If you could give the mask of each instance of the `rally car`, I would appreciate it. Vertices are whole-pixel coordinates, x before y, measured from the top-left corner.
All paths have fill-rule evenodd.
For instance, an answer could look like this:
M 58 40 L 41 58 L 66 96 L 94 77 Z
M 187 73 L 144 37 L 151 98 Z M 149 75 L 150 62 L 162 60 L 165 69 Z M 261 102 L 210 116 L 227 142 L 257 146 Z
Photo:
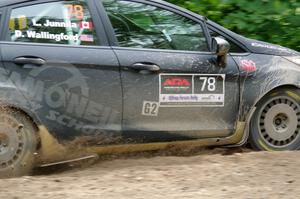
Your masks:
M 158 0 L 1 0 L 0 4 L 1 29 L 0 34 L 0 100 L 1 104 L 0 119 L 0 176 L 17 176 L 30 173 L 34 166 L 67 159 L 67 148 L 76 149 L 79 144 L 87 147 L 86 152 L 107 152 L 145 150 L 152 150 L 177 145 L 210 146 L 218 145 L 235 146 L 251 143 L 255 149 L 275 151 L 286 150 L 297 150 L 300 146 L 300 53 L 293 50 L 240 36 L 203 17 L 171 4 Z

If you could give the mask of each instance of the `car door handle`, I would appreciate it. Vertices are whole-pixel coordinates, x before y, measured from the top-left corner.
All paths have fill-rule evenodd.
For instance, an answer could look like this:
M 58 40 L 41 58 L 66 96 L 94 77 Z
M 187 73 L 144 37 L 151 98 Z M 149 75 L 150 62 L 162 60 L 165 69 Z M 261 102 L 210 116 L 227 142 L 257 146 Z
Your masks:
M 19 57 L 15 58 L 13 62 L 18 65 L 30 65 L 41 66 L 46 64 L 46 61 L 44 59 L 36 57 Z
M 131 68 L 140 72 L 143 71 L 156 72 L 160 71 L 160 67 L 158 65 L 150 63 L 137 63 L 133 64 L 130 68 Z

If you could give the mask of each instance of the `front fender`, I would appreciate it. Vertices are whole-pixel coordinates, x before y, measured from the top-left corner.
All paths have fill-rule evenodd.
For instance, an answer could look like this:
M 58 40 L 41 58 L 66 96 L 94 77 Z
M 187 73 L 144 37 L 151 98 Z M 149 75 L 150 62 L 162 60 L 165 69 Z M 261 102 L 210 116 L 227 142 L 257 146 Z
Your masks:
M 245 121 L 257 103 L 265 96 L 271 91 L 277 88 L 286 86 L 299 88 L 300 84 L 300 67 L 279 56 L 264 55 L 258 54 L 253 54 L 246 56 L 235 56 L 234 59 L 239 66 L 240 70 L 240 104 L 239 121 Z

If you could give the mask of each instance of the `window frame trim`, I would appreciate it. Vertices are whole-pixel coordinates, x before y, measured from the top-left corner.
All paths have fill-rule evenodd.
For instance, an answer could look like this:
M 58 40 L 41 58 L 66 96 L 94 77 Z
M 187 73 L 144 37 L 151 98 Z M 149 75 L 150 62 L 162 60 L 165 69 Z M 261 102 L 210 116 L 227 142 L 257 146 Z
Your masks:
M 242 54 L 249 53 L 249 50 L 243 45 L 239 43 L 241 42 L 237 42 L 237 40 L 230 36 L 231 35 L 226 34 L 219 29 L 214 26 L 210 24 L 207 24 L 208 33 L 211 30 L 217 33 L 222 36 L 227 40 L 230 40 L 227 42 L 231 42 L 233 43 L 243 50 L 245 51 L 243 52 L 238 52 L 240 53 L 234 52 L 228 52 L 231 54 Z
M 48 43 L 23 42 L 14 42 L 9 39 L 11 39 L 9 33 L 9 22 L 12 12 L 13 9 L 36 5 L 40 4 L 44 4 L 58 2 L 63 2 L 67 0 L 40 0 L 42 1 L 37 1 L 25 2 L 8 6 L 7 8 L 6 6 L 6 10 L 3 26 L 6 28 L 3 28 L 3 34 L 1 38 L 0 42 L 19 43 L 38 44 L 49 45 L 53 45 L 65 47 L 67 45 L 67 46 L 78 47 L 83 46 L 88 47 L 92 47 L 99 46 L 97 47 L 109 46 L 109 44 L 107 36 L 104 30 L 104 26 L 102 22 L 99 17 L 97 9 L 95 9 L 94 1 L 92 0 L 85 0 L 85 2 L 88 8 L 93 21 L 93 26 L 95 29 L 98 41 L 96 45 L 78 45 L 80 46 L 74 45 L 64 44 Z
M 193 21 L 199 24 L 201 27 L 203 31 L 204 36 L 206 40 L 208 51 L 188 51 L 169 49 L 153 49 L 156 50 L 170 51 L 181 52 L 185 52 L 208 53 L 212 53 L 211 42 L 211 38 L 207 28 L 205 28 L 204 21 L 196 17 L 177 9 L 174 7 L 166 5 L 162 3 L 144 0 L 121 0 L 119 1 L 124 1 L 140 3 L 147 5 L 154 6 L 174 13 Z M 93 0 L 98 2 L 98 8 L 100 13 L 103 13 L 102 16 L 105 26 L 105 28 L 109 37 L 110 44 L 113 48 L 118 47 L 116 48 L 135 49 L 139 49 L 154 50 L 150 48 L 141 48 L 123 47 L 119 46 L 115 32 L 106 10 L 103 4 L 102 0 Z
M 4 22 L 5 14 L 2 13 L 5 13 L 5 8 L 0 8 L 0 27 L 3 27 Z M 0 40 L 3 36 L 4 30 L 3 28 L 0 32 Z

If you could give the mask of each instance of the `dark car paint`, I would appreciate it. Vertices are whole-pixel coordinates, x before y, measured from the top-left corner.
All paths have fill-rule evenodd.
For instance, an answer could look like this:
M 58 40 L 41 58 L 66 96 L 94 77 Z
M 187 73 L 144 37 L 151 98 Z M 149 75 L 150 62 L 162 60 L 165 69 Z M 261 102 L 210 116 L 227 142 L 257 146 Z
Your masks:
M 59 137 L 67 138 L 71 136 L 76 136 L 83 132 L 86 134 L 96 134 L 98 129 L 120 131 L 121 127 L 122 113 L 122 99 L 121 82 L 119 72 L 119 63 L 113 51 L 109 48 L 104 47 L 88 48 L 84 48 L 73 47 L 57 48 L 54 46 L 47 46 L 28 44 L 2 44 L 1 53 L 2 53 L 5 72 L 3 70 L 1 81 L 6 83 L 8 78 L 17 89 L 16 93 L 12 91 L 9 95 L 2 93 L 1 97 L 7 96 L 9 102 L 19 99 L 18 107 L 22 107 L 24 102 L 33 113 L 38 116 L 40 122 L 49 128 L 49 130 Z M 13 63 L 14 58 L 24 56 L 24 53 L 29 56 L 34 56 L 41 57 L 48 63 L 42 67 L 30 66 L 21 66 Z M 57 95 L 57 99 L 51 99 L 53 95 Z M 79 54 L 82 56 L 73 56 Z M 99 63 L 99 59 L 103 60 Z M 12 90 L 10 87 L 6 89 Z M 21 96 L 16 95 L 21 93 Z
M 120 48 L 116 47 L 114 49 L 119 59 L 121 66 L 121 73 L 124 97 L 123 100 L 124 105 L 123 122 L 123 130 L 130 133 L 141 130 L 152 131 L 155 137 L 155 131 L 165 131 L 174 134 L 195 138 L 199 138 L 210 135 L 223 137 L 229 135 L 234 131 L 238 113 L 239 95 L 239 73 L 237 65 L 231 57 L 228 57 L 228 67 L 224 68 L 218 67 L 212 58 L 214 56 L 210 53 L 194 53 L 158 50 L 143 50 Z M 205 74 L 226 74 L 226 78 L 225 107 L 160 107 L 158 116 L 154 117 L 141 116 L 143 101 L 152 101 L 157 102 L 159 98 L 159 74 L 156 73 L 144 75 L 130 69 L 131 64 L 142 62 L 152 63 L 160 66 L 162 74 L 166 73 Z
M 242 88 L 242 101 L 241 103 L 243 108 L 240 111 L 242 117 L 241 119 L 245 117 L 250 110 L 259 100 L 269 92 L 274 89 L 280 86 L 284 86 L 289 87 L 289 86 L 298 87 L 300 86 L 300 69 L 298 65 L 294 64 L 287 60 L 279 56 L 273 56 L 262 54 L 251 54 L 247 56 L 235 56 L 234 58 L 238 63 L 242 60 L 246 59 L 253 60 L 256 64 L 257 70 L 251 74 L 246 73 L 246 77 L 241 84 Z
M 89 0 L 92 16 L 100 16 L 103 26 L 102 28 L 100 20 L 96 28 L 103 47 L 83 47 L 59 46 L 47 44 L 31 44 L 6 42 L 7 28 L 2 30 L 0 46 L 2 59 L 0 71 L 0 96 L 2 104 L 16 107 L 28 113 L 37 123 L 45 125 L 59 140 L 72 139 L 78 135 L 107 137 L 113 141 L 125 138 L 125 142 L 149 142 L 181 140 L 209 137 L 227 137 L 235 131 L 237 121 L 245 121 L 255 104 L 267 93 L 274 88 L 286 85 L 299 86 L 299 66 L 284 59 L 280 56 L 299 55 L 299 53 L 285 48 L 245 38 L 230 31 L 201 16 L 163 1 L 138 1 L 168 9 L 198 22 L 204 26 L 212 27 L 226 38 L 232 41 L 244 49 L 246 53 L 233 53 L 228 56 L 228 64 L 226 68 L 216 66 L 216 56 L 212 53 L 181 52 L 164 50 L 118 48 L 114 32 L 102 5 L 99 1 Z M 131 64 L 145 62 L 159 65 L 162 69 L 161 73 L 216 74 L 226 74 L 226 89 L 225 106 L 220 108 L 199 107 L 195 108 L 161 108 L 158 117 L 146 117 L 141 115 L 143 101 L 158 101 L 158 74 L 141 74 L 130 69 Z M 80 73 L 79 82 L 82 78 L 87 84 L 80 84 L 81 90 L 66 90 L 63 94 L 70 93 L 65 99 L 68 104 L 50 107 L 43 99 L 32 95 L 32 89 L 26 81 L 40 81 L 46 85 L 44 95 L 55 86 L 62 86 L 69 68 Z M 14 58 L 25 55 L 43 57 L 49 63 L 43 67 L 41 76 L 36 76 L 41 69 L 26 69 L 12 63 Z M 242 60 L 250 60 L 255 62 L 257 70 L 250 72 L 244 71 L 240 68 Z M 24 5 L 47 1 L 13 0 L 15 1 L 0 1 L 0 7 L 16 5 L 25 1 Z M 7 27 L 8 21 L 8 9 L 1 8 L 6 17 L 1 17 L 1 27 Z M 92 103 L 91 108 L 84 104 L 86 100 Z M 206 29 L 207 41 L 212 41 Z M 104 47 L 111 44 L 112 48 Z M 79 124 L 74 128 L 74 123 Z M 55 68 L 59 65 L 60 69 Z

